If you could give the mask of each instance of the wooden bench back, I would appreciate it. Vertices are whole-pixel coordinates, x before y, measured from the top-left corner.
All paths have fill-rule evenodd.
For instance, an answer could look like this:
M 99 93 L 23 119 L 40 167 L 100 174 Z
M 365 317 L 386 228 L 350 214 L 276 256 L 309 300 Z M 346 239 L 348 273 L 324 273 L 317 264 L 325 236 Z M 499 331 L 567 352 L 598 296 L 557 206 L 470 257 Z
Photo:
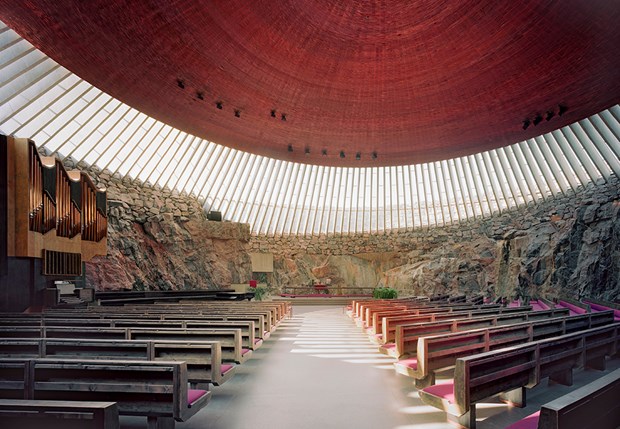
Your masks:
M 568 310 L 564 309 L 554 309 L 542 311 L 500 314 L 491 316 L 487 316 L 468 318 L 458 318 L 458 319 L 426 323 L 420 323 L 408 325 L 399 325 L 395 327 L 395 335 L 396 351 L 399 357 L 411 353 L 415 353 L 417 349 L 418 338 L 429 335 L 436 335 L 442 333 L 456 332 L 496 326 L 502 326 L 536 320 L 542 320 L 560 316 L 564 317 L 568 315 Z
M 241 332 L 237 329 L 183 329 L 161 328 L 115 328 L 81 327 L 0 327 L 0 338 L 66 338 L 71 339 L 82 338 L 86 339 L 129 340 L 172 340 L 220 342 L 222 360 L 240 362 L 244 360 L 242 353 L 241 340 Z
M 591 314 L 534 321 L 498 327 L 479 329 L 462 332 L 422 337 L 418 338 L 417 355 L 417 370 L 414 374 L 415 378 L 423 378 L 429 375 L 434 371 L 454 365 L 457 358 L 463 357 L 533 341 L 564 335 L 578 330 L 567 331 L 568 326 L 576 326 L 568 322 L 573 318 L 588 319 L 595 323 L 582 324 L 582 330 L 613 323 L 613 311 L 605 314 Z
M 121 415 L 169 417 L 179 421 L 185 421 L 205 406 L 210 397 L 210 392 L 205 392 L 193 405 L 188 404 L 188 390 L 187 367 L 184 362 L 122 361 L 59 359 L 0 359 L 0 371 L 19 364 L 24 369 L 19 381 L 26 387 L 17 394 L 11 390 L 11 384 L 0 378 L 0 394 L 8 399 L 116 401 Z
M 396 342 L 396 331 L 398 326 L 403 325 L 415 325 L 413 324 L 459 319 L 474 319 L 489 315 L 491 316 L 499 314 L 503 314 L 508 315 L 514 313 L 520 314 L 530 311 L 532 307 L 516 307 L 512 308 L 496 306 L 489 308 L 484 307 L 467 310 L 463 310 L 448 312 L 413 314 L 404 313 L 399 315 L 383 317 L 381 320 L 381 326 L 382 342 L 388 343 L 392 342 Z
M 218 385 L 224 383 L 224 377 L 221 370 L 221 346 L 219 342 L 188 341 L 119 340 L 74 339 L 37 338 L 7 339 L 0 340 L 0 358 L 48 358 L 71 359 L 79 358 L 94 359 L 145 361 L 153 360 L 176 361 L 183 361 L 187 363 L 188 379 L 192 384 L 201 384 L 212 383 Z
M 360 307 L 365 304 L 386 304 L 388 305 L 392 303 L 397 305 L 403 303 L 417 303 L 421 304 L 424 303 L 428 303 L 428 299 L 421 298 L 417 297 L 413 297 L 409 298 L 404 298 L 388 300 L 372 299 L 358 299 L 352 300 L 351 305 L 351 317 L 361 317 L 361 312 Z
M 609 325 L 530 343 L 457 359 L 455 368 L 454 389 L 456 408 L 463 414 L 469 411 L 471 404 L 499 393 L 522 387 L 533 387 L 544 379 L 574 368 L 588 366 L 592 363 L 598 367 L 601 357 L 612 356 L 617 353 L 620 334 L 620 322 Z
M 620 374 L 620 369 L 618 369 L 568 394 L 546 404 L 541 407 L 538 427 L 542 429 L 580 429 L 588 427 L 599 429 L 616 429 L 620 423 Z
M 254 320 L 257 330 L 255 335 L 259 335 L 259 338 L 264 338 L 266 333 L 272 332 L 274 325 L 271 324 L 270 315 L 266 312 L 228 312 L 224 311 L 183 313 L 158 309 L 160 310 L 140 311 L 137 310 L 121 312 L 119 311 L 107 313 L 102 312 L 88 313 L 81 315 L 79 313 L 63 314 L 63 316 L 74 317 L 104 318 L 108 319 L 119 318 L 133 318 L 138 317 L 156 320 Z M 57 317 L 55 313 L 52 317 Z
M 87 312 L 83 313 L 77 312 L 52 312 L 54 313 L 32 314 L 14 314 L 0 316 L 0 326 L 21 325 L 44 326 L 48 325 L 53 326 L 74 326 L 82 322 L 87 323 L 92 323 L 92 326 L 96 326 L 100 320 L 138 320 L 142 323 L 149 324 L 157 324 L 158 321 L 169 321 L 175 323 L 226 322 L 254 322 L 254 339 L 258 338 L 263 339 L 266 337 L 265 332 L 269 332 L 269 327 L 264 315 L 248 315 L 226 314 L 206 316 L 202 315 L 191 315 L 171 313 L 145 314 L 138 312 L 134 312 L 122 313 L 118 312 L 108 313 L 101 312 L 95 313 Z M 54 320 L 68 320 L 67 324 L 57 323 Z M 24 320 L 24 324 L 12 322 L 14 319 Z M 104 322 L 100 322 L 99 326 L 109 326 Z M 7 323 L 3 322 L 7 319 Z
M 382 311 L 373 313 L 372 327 L 375 333 L 381 333 L 383 337 L 385 335 L 383 318 L 389 317 L 393 317 L 392 322 L 396 321 L 400 318 L 405 318 L 409 316 L 426 315 L 430 314 L 436 316 L 430 321 L 449 319 L 451 315 L 469 315 L 471 318 L 473 314 L 480 315 L 489 314 L 510 313 L 528 311 L 532 308 L 527 306 L 521 307 L 502 307 L 498 305 L 481 305 L 479 306 L 473 306 L 468 310 L 464 310 L 460 309 L 456 311 L 448 312 L 443 311 L 435 312 L 420 312 L 419 309 L 410 310 L 410 309 L 398 311 Z M 389 341 L 384 342 L 394 342 L 393 328 L 387 334 Z M 389 323 L 387 323 L 385 328 L 389 328 Z
M 161 314 L 170 315 L 174 314 L 185 317 L 190 316 L 213 316 L 237 314 L 242 315 L 264 315 L 268 327 L 266 330 L 271 331 L 279 322 L 277 309 L 273 308 L 258 307 L 238 308 L 231 308 L 211 306 L 195 306 L 180 304 L 172 306 L 168 305 L 138 306 L 125 308 L 123 307 L 113 311 L 123 313 L 135 311 L 145 314 Z M 112 313 L 108 310 L 108 306 L 103 309 L 97 309 L 98 312 Z
M 118 406 L 115 402 L 58 401 L 0 399 L 0 420 L 5 428 L 20 428 L 27 429 L 34 428 L 57 429 L 120 429 Z
M 117 327 L 126 328 L 135 328 L 139 327 L 150 328 L 165 328 L 188 329 L 194 328 L 207 329 L 240 329 L 242 337 L 242 346 L 245 348 L 254 349 L 255 345 L 255 332 L 254 321 L 229 321 L 207 320 L 145 320 L 140 318 L 132 319 L 105 319 L 53 318 L 4 318 L 0 315 L 0 326 L 7 327 L 12 326 L 23 327 L 27 326 L 42 327 L 58 327 L 81 326 L 111 328 Z

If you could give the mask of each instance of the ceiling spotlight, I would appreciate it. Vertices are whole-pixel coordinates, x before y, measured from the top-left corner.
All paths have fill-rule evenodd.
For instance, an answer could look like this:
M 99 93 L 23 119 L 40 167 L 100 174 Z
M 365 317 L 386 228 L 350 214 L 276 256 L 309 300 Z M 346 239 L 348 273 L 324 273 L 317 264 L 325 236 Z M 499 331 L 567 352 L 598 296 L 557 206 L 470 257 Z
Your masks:
M 307 147 L 305 149 L 305 154 L 308 155 L 310 154 L 310 149 L 311 148 Z
M 560 104 L 559 106 L 558 115 L 561 116 L 568 110 L 568 107 L 566 105 Z
M 201 100 L 204 100 L 204 94 L 201 92 L 197 92 L 196 95 L 197 98 Z
M 293 152 L 293 148 L 292 145 L 288 145 L 288 152 Z
M 272 111 L 271 109 L 270 116 L 274 118 L 276 117 L 276 111 L 274 108 Z
M 533 125 L 538 125 L 543 119 L 541 115 L 539 114 L 537 114 L 532 121 Z
M 185 89 L 185 84 L 183 80 L 181 79 L 177 79 L 177 84 L 179 88 L 184 89 Z
M 529 119 L 525 119 L 523 122 L 523 127 L 522 125 L 523 130 L 526 130 L 530 125 L 530 121 Z
M 372 152 L 372 159 L 377 159 L 378 156 L 376 151 Z
M 555 112 L 552 110 L 550 110 L 546 112 L 546 116 L 545 117 L 546 121 L 548 121 L 554 117 L 555 116 Z
M 344 151 L 340 151 L 340 155 L 339 153 L 340 158 L 345 158 L 345 154 Z
M 240 110 L 236 109 L 235 108 L 234 113 L 235 117 L 239 118 L 240 116 Z
M 281 114 L 281 119 L 282 121 L 286 121 L 287 119 L 286 114 L 284 113 Z
M 325 156 L 327 156 L 327 150 L 325 149 L 322 150 L 322 155 Z
M 217 109 L 223 110 L 221 109 L 223 109 L 223 105 L 222 101 L 217 101 L 215 104 Z
M 357 159 L 355 160 L 360 160 L 361 158 L 361 153 L 359 152 L 357 152 L 355 158 Z

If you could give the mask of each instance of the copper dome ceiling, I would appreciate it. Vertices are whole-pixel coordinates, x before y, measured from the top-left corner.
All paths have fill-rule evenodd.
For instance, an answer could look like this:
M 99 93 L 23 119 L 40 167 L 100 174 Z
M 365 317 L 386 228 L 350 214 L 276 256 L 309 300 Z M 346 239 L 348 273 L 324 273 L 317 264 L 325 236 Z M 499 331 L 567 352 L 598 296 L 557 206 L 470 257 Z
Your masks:
M 548 132 L 608 108 L 620 101 L 620 2 L 583 0 L 502 2 L 467 0 L 453 1 L 340 0 L 242 1 L 238 0 L 204 1 L 39 0 L 35 2 L 1 0 L 0 18 L 53 59 L 104 91 L 143 112 L 187 132 L 230 147 L 283 160 L 337 166 L 370 166 L 411 164 L 457 157 L 511 144 Z

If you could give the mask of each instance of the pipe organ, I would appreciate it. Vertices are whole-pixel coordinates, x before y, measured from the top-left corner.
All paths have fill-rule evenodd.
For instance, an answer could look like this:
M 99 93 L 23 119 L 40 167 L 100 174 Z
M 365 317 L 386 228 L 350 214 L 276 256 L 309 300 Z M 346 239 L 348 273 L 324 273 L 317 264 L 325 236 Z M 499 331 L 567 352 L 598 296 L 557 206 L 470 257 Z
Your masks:
M 61 161 L 55 158 L 40 156 L 35 144 L 30 140 L 3 136 L 2 141 L 6 144 L 7 200 L 5 205 L 7 212 L 7 257 L 43 258 L 43 275 L 66 276 L 81 275 L 81 262 L 90 260 L 96 255 L 105 255 L 107 251 L 107 202 L 106 191 L 97 188 L 87 174 L 77 171 L 67 171 Z

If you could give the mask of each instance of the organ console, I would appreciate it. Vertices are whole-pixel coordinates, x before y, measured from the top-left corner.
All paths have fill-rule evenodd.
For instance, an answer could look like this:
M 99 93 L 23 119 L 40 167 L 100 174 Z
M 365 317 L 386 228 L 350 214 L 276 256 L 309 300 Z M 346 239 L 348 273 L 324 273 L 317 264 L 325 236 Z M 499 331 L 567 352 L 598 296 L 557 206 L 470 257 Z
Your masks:
M 24 139 L 3 136 L 2 141 L 6 144 L 7 200 L 3 205 L 6 209 L 7 229 L 7 257 L 42 258 L 43 275 L 60 276 L 78 276 L 82 274 L 82 262 L 91 260 L 95 255 L 105 255 L 107 251 L 107 200 L 105 190 L 98 189 L 87 174 L 77 171 L 67 171 L 61 161 L 53 157 L 40 156 L 34 142 Z

